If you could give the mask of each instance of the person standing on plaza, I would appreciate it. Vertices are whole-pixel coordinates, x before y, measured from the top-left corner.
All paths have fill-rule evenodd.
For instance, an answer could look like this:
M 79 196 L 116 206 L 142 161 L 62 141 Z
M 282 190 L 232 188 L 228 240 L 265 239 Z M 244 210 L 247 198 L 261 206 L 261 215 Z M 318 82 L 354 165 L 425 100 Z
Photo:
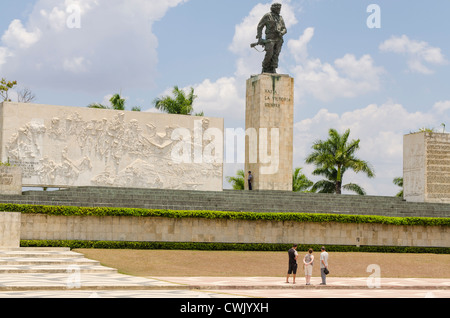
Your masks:
M 310 248 L 308 252 L 305 256 L 303 260 L 304 267 L 305 271 L 305 275 L 306 285 L 310 285 L 310 281 L 311 279 L 314 261 L 313 249 Z
M 293 276 L 293 284 L 295 284 L 296 275 L 298 266 L 297 262 L 298 256 L 298 252 L 296 251 L 297 247 L 297 244 L 293 244 L 292 248 L 288 250 L 289 261 L 289 265 L 288 272 L 286 280 L 286 283 L 289 283 L 289 278 L 292 273 Z
M 320 264 L 321 273 L 322 283 L 319 285 L 326 285 L 326 270 L 328 270 L 328 254 L 324 246 L 321 247 Z
M 251 171 L 249 171 L 248 174 L 248 186 L 249 190 L 253 190 L 252 189 L 253 176 Z

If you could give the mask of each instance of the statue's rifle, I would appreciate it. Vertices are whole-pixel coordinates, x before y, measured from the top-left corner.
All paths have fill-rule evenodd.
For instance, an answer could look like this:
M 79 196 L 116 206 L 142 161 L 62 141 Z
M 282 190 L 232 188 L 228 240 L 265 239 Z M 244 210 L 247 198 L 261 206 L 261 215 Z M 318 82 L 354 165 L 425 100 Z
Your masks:
M 267 41 L 263 39 L 259 39 L 258 42 L 254 43 L 251 44 L 250 47 L 253 48 L 259 52 L 261 52 L 265 51 L 265 48 Z M 264 49 L 263 51 L 259 51 L 256 47 L 258 46 L 262 46 Z

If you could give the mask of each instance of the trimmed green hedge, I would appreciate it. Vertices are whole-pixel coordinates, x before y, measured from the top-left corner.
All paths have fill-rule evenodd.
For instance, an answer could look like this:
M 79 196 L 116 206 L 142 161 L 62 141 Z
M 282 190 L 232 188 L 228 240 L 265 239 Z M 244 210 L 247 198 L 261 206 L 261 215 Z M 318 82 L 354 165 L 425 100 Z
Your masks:
M 41 214 L 61 216 L 122 216 L 145 217 L 186 218 L 226 219 L 233 220 L 266 221 L 284 221 L 305 222 L 326 223 L 333 222 L 342 223 L 379 224 L 402 225 L 445 226 L 450 226 L 450 218 L 401 217 L 368 216 L 364 215 L 329 214 L 309 213 L 265 213 L 243 212 L 203 211 L 178 211 L 158 209 L 115 208 L 103 207 L 82 207 L 60 206 L 27 205 L 11 204 L 0 204 L 0 211 L 14 212 L 18 212 L 30 214 Z
M 291 246 L 291 244 L 243 243 L 242 244 L 234 243 L 206 243 L 184 242 L 130 242 L 108 241 L 64 241 L 42 240 L 21 240 L 21 247 L 68 247 L 72 249 L 86 248 L 101 249 L 130 249 L 153 250 L 189 250 L 212 251 L 287 251 Z M 364 246 L 358 247 L 354 246 L 334 245 L 326 245 L 327 251 L 338 252 L 357 252 L 380 253 L 421 253 L 444 254 L 450 254 L 450 248 L 440 247 L 407 247 L 385 246 Z M 308 250 L 310 247 L 319 252 L 321 245 L 308 245 L 302 244 L 298 246 L 298 250 Z

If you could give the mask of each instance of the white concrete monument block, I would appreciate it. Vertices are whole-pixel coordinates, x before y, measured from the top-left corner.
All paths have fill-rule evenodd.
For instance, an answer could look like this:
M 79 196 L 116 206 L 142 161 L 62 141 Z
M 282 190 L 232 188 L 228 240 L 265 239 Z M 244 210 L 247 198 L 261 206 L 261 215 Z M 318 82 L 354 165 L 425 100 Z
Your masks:
M 20 246 L 21 217 L 21 213 L 0 212 L 0 248 L 19 248 Z
M 419 132 L 404 136 L 404 178 L 403 182 L 404 188 L 404 197 L 407 201 L 416 202 L 450 203 L 450 134 L 446 133 Z
M 220 191 L 223 187 L 223 119 L 202 117 L 99 109 L 4 102 L 0 106 L 1 159 L 21 168 L 23 186 L 54 187 L 95 186 Z

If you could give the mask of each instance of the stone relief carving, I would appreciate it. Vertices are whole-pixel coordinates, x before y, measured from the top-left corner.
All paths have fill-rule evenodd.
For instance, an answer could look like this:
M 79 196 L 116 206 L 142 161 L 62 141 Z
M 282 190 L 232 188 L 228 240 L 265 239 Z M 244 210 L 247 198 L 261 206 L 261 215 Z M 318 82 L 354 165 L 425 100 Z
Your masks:
M 81 179 L 89 179 L 86 185 L 125 187 L 163 188 L 174 189 L 200 189 L 210 178 L 218 178 L 221 182 L 222 164 L 210 163 L 198 163 L 194 164 L 176 163 L 171 160 L 171 150 L 178 141 L 172 140 L 172 132 L 179 127 L 173 125 L 160 127 L 155 123 L 140 124 L 136 119 L 126 120 L 124 112 L 117 113 L 113 118 L 93 119 L 85 119 L 76 111 L 61 117 L 54 117 L 46 123 L 38 121 L 30 121 L 14 133 L 5 146 L 6 154 L 12 163 L 22 167 L 24 183 L 37 183 L 42 186 L 68 186 L 79 185 Z M 201 130 L 206 131 L 209 126 L 209 120 L 203 118 Z M 203 148 L 209 145 L 203 141 Z M 49 144 L 53 150 L 48 153 Z
M 0 173 L 0 184 L 3 185 L 11 185 L 13 181 L 13 175 L 10 174 Z

